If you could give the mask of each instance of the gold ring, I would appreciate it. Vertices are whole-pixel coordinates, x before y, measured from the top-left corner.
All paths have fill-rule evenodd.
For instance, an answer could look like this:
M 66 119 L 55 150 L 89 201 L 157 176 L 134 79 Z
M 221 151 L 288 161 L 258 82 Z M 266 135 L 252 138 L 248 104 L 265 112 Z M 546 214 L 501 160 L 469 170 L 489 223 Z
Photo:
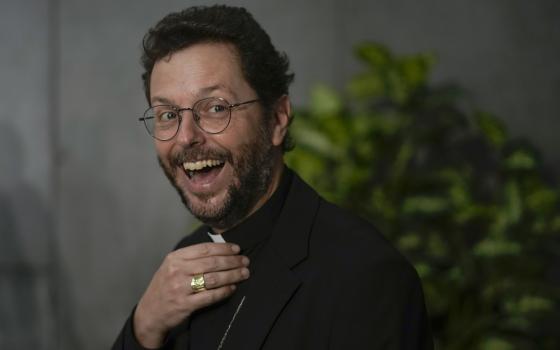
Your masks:
M 205 282 L 203 274 L 196 274 L 198 275 L 194 275 L 190 283 L 191 288 L 195 294 L 206 290 L 205 286 Z

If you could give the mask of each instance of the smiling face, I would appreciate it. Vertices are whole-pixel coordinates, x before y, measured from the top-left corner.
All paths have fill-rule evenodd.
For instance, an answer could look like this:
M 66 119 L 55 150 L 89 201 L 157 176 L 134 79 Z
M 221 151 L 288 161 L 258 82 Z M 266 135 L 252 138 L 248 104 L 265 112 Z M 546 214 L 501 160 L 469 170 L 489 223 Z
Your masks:
M 169 141 L 154 141 L 159 161 L 168 178 L 179 193 L 184 203 L 193 215 L 219 232 L 234 226 L 261 206 L 275 190 L 282 170 L 282 154 L 279 147 L 285 135 L 289 113 L 289 101 L 286 95 L 279 100 L 269 118 L 265 117 L 263 108 L 258 102 L 244 105 L 232 109 L 230 125 L 220 134 L 207 134 L 195 124 L 191 111 L 183 111 L 182 121 L 177 135 Z M 257 95 L 244 78 L 235 48 L 231 45 L 220 43 L 202 43 L 185 48 L 156 62 L 151 75 L 150 88 L 150 105 L 170 104 L 184 108 L 193 106 L 197 101 L 210 97 L 222 97 L 232 104 L 257 99 Z

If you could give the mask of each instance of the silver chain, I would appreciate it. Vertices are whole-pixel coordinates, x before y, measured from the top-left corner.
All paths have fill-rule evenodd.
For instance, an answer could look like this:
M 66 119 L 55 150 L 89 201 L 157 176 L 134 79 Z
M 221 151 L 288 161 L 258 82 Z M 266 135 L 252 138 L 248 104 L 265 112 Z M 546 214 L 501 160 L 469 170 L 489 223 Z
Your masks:
M 229 323 L 227 328 L 217 348 L 217 350 L 221 350 L 223 346 L 223 344 L 227 337 L 231 327 L 237 316 L 244 302 L 245 298 L 245 296 L 243 296 L 230 322 Z

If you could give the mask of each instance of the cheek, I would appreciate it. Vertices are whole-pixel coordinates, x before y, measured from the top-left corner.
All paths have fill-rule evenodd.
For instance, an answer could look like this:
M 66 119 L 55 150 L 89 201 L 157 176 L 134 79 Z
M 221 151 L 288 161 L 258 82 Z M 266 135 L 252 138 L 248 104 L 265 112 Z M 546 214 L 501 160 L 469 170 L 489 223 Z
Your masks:
M 155 141 L 155 146 L 156 152 L 159 157 L 166 162 L 168 161 L 168 157 L 170 153 L 172 148 L 172 144 L 168 142 Z

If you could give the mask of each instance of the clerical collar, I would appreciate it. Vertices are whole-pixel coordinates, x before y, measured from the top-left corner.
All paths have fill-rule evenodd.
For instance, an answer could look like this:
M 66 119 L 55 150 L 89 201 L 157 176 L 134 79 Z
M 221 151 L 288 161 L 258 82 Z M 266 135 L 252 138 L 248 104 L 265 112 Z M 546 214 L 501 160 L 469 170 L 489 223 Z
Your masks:
M 292 181 L 293 173 L 288 167 L 284 166 L 278 187 L 273 194 L 265 204 L 245 220 L 238 225 L 223 233 L 222 236 L 225 241 L 235 243 L 241 247 L 242 251 L 246 251 L 250 250 L 260 242 L 267 238 L 271 232 L 275 222 L 281 211 Z M 208 234 L 214 241 L 219 240 L 219 235 L 215 234 L 208 226 Z

